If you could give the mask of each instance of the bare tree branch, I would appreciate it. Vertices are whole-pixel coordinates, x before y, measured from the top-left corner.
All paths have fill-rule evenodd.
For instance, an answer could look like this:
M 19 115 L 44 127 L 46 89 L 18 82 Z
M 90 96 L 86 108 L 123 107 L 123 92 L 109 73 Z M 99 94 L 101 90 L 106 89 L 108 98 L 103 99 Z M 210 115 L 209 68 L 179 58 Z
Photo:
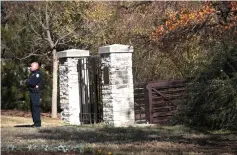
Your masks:
M 47 30 L 47 27 L 42 23 L 40 19 L 38 19 L 34 13 L 32 13 L 33 17 L 38 21 L 36 22 L 39 22 L 44 29 Z
M 76 28 L 67 34 L 61 37 L 55 42 L 54 46 L 56 46 L 58 43 L 59 42 L 66 37 L 70 35 L 74 32 L 75 32 Z
M 47 41 L 49 40 L 43 36 L 43 35 L 38 33 L 34 28 L 32 24 L 29 22 L 30 27 L 33 32 L 42 39 L 46 40 Z
M 30 27 L 36 35 L 40 36 L 41 38 L 41 36 L 34 28 L 30 22 L 29 23 Z
M 19 57 L 14 56 L 15 58 L 21 61 L 26 59 L 32 56 L 40 56 L 42 54 L 38 54 L 30 53 L 29 55 L 22 58 L 17 58 Z
M 49 22 L 48 9 L 48 2 L 46 2 L 45 13 L 46 27 L 48 31 L 49 28 Z
M 54 48 L 55 46 L 54 41 L 53 43 L 52 39 L 49 28 L 49 22 L 48 9 L 47 11 L 48 7 L 48 2 L 46 2 L 45 13 L 46 26 L 46 30 L 45 28 L 47 35 L 47 39 L 49 42 L 51 48 Z
M 48 51 L 47 53 L 41 54 L 34 53 L 30 53 L 30 54 L 24 57 L 20 58 L 14 55 L 14 59 L 15 58 L 21 61 L 26 59 L 32 56 L 38 56 L 43 57 L 41 56 L 46 56 L 50 53 Z M 37 49 L 37 51 L 38 51 L 38 50 Z
M 49 21 L 47 9 L 48 9 L 48 3 L 46 3 L 45 15 L 46 21 L 46 26 L 42 23 L 41 19 L 40 19 L 34 14 L 36 13 L 31 13 L 34 18 L 35 18 L 38 23 L 40 23 L 40 24 L 45 31 L 46 29 L 47 38 L 45 38 L 41 35 L 35 30 L 34 29 L 32 25 L 30 25 L 32 30 L 38 35 L 42 37 L 42 39 L 47 40 L 49 43 L 51 48 L 55 47 L 54 46 L 54 44 L 51 37 L 49 29 Z M 28 5 L 27 8 L 29 9 Z M 41 18 L 41 16 L 39 17 Z

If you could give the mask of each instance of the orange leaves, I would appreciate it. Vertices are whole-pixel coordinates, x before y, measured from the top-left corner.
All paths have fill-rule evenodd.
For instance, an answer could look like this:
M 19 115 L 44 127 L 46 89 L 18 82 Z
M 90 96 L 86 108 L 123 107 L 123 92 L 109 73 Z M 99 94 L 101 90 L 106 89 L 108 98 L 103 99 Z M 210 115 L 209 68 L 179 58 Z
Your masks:
M 183 27 L 189 24 L 194 20 L 195 20 L 196 14 L 192 13 L 189 13 L 185 10 L 183 9 L 179 12 L 168 12 L 167 14 L 167 18 L 165 22 L 164 23 L 157 27 L 156 31 L 152 34 L 152 38 L 155 39 L 159 38 L 163 36 L 171 31 L 173 31 L 181 27 Z
M 232 2 L 234 1 L 230 2 L 230 7 L 231 5 L 232 10 L 237 10 L 237 2 Z
M 179 9 L 181 10 L 174 12 L 175 11 L 171 12 L 172 11 L 167 12 L 166 20 L 164 24 L 159 25 L 153 33 L 151 38 L 154 40 L 158 40 L 163 37 L 167 34 L 176 30 L 183 29 L 183 30 L 194 27 L 197 25 L 203 25 L 201 24 L 205 23 L 208 25 L 218 25 L 219 23 L 216 11 L 212 6 L 211 3 L 206 3 L 199 9 L 185 8 Z M 236 15 L 232 17 L 234 22 L 230 22 L 224 25 L 216 26 L 225 30 L 229 29 L 236 25 L 236 19 L 237 19 Z M 237 11 L 237 2 L 230 2 L 232 8 L 232 12 L 234 12 L 233 10 Z

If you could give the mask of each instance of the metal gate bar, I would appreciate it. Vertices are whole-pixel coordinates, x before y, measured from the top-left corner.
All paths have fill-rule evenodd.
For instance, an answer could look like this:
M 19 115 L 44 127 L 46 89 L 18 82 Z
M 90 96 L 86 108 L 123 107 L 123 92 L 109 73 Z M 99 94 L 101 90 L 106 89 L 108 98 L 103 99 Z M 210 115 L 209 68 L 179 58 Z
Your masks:
M 100 58 L 96 56 L 89 56 L 91 57 L 82 58 L 78 60 L 78 67 L 79 79 L 80 87 L 79 85 L 80 95 L 80 108 L 81 106 L 80 120 L 82 124 L 86 124 L 97 123 L 102 121 L 102 112 L 101 91 L 101 73 Z

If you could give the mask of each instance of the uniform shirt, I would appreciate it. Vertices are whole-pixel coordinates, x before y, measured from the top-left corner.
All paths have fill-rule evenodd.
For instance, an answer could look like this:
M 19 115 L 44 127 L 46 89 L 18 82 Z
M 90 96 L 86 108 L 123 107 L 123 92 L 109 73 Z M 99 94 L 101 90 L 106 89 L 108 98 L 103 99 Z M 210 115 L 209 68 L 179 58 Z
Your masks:
M 36 88 L 36 84 L 39 88 L 37 89 L 40 90 L 42 85 L 42 75 L 40 71 L 38 70 L 36 70 L 32 72 L 30 77 L 26 82 L 26 83 L 29 87 L 30 88 Z

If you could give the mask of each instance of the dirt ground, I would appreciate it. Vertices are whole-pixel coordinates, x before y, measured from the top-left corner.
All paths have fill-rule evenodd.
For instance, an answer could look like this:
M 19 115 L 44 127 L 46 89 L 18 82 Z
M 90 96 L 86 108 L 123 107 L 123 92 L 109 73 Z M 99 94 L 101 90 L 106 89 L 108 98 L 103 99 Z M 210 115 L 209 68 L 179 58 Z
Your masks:
M 52 119 L 48 115 L 43 116 L 43 128 L 17 127 L 13 127 L 17 124 L 23 124 L 30 123 L 31 119 L 27 113 L 23 114 L 18 112 L 17 116 L 12 112 L 6 112 L 8 111 L 2 113 L 1 120 L 6 125 L 1 124 L 1 136 L 2 142 L 1 146 L 2 154 L 47 154 L 97 154 L 116 155 L 114 154 L 131 155 L 158 155 L 175 154 L 194 155 L 192 154 L 204 155 L 208 154 L 213 155 L 217 155 L 221 154 L 226 155 L 233 155 L 237 154 L 237 132 L 227 131 L 199 132 L 181 125 L 177 126 L 157 126 L 118 128 L 105 126 L 101 124 L 95 125 L 71 126 L 62 124 L 60 120 Z

